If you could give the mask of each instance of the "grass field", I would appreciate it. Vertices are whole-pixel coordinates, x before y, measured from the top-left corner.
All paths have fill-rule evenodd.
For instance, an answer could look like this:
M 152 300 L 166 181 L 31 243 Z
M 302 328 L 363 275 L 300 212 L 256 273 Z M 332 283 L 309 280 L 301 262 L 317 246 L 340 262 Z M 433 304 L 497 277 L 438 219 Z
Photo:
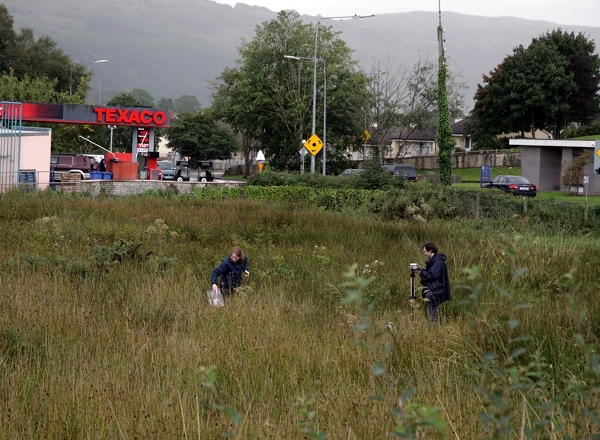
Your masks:
M 266 203 L 243 200 L 202 200 L 165 194 L 114 199 L 15 193 L 0 200 L 0 275 L 3 287 L 0 296 L 0 438 L 220 438 L 299 438 L 364 439 L 386 438 L 392 433 L 410 439 L 557 438 L 584 438 L 600 431 L 596 418 L 600 415 L 598 344 L 600 313 L 596 253 L 599 239 L 561 232 L 549 234 L 513 218 L 503 226 L 482 221 L 385 221 L 353 212 L 338 215 L 304 203 Z M 448 258 L 454 300 L 442 306 L 442 324 L 436 327 L 425 319 L 420 301 L 410 302 L 410 262 L 424 263 L 421 244 L 433 239 Z M 210 307 L 205 298 L 211 271 L 235 244 L 248 253 L 251 275 L 223 309 Z

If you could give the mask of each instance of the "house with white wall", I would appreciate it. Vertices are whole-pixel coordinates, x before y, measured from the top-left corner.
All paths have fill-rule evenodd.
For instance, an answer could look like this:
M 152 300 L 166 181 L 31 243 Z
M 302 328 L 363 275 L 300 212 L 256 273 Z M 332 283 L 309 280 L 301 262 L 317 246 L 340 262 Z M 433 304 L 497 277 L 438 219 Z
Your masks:
M 587 150 L 596 158 L 600 150 L 597 146 L 597 141 L 538 139 L 509 139 L 509 146 L 522 147 L 521 175 L 525 177 L 538 187 L 538 190 L 557 191 L 562 190 L 562 178 L 566 169 L 575 157 L 580 155 Z M 600 174 L 596 174 L 597 165 L 592 162 L 584 166 L 583 174 L 588 177 L 589 181 L 587 189 L 589 194 L 600 194 Z
M 4 128 L 0 130 L 0 194 L 20 184 L 27 184 L 37 189 L 45 190 L 50 185 L 50 178 L 51 134 L 51 129 L 30 127 L 22 127 L 22 129 L 8 129 Z

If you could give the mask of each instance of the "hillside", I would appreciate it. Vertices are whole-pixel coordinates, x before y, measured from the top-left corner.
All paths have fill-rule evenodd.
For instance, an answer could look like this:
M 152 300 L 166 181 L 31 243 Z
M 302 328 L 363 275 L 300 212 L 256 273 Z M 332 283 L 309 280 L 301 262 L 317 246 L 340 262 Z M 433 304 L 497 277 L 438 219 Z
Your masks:
M 139 88 L 147 90 L 157 99 L 164 96 L 174 98 L 184 94 L 195 95 L 204 107 L 210 104 L 208 82 L 218 76 L 224 67 L 235 65 L 238 46 L 242 38 L 252 39 L 257 25 L 276 17 L 276 12 L 263 8 L 238 3 L 235 7 L 219 4 L 209 0 L 133 0 L 129 2 L 78 0 L 4 0 L 5 4 L 15 21 L 15 28 L 32 27 L 36 36 L 49 35 L 74 60 L 108 59 L 109 63 L 93 66 L 92 96 L 97 96 L 99 80 L 104 102 L 119 92 Z M 469 88 L 465 98 L 469 107 L 478 82 L 519 44 L 528 45 L 532 38 L 555 28 L 578 32 L 582 31 L 600 43 L 600 28 L 563 26 L 546 22 L 505 17 L 489 18 L 447 12 L 442 16 L 446 34 L 446 46 L 450 69 L 461 74 Z M 410 13 L 385 14 L 362 20 L 336 21 L 321 21 L 342 32 L 341 36 L 355 52 L 355 57 L 366 71 L 375 62 L 384 65 L 389 61 L 396 66 L 410 66 L 422 55 L 428 55 L 431 61 L 437 58 L 436 28 L 439 14 L 432 12 L 414 12 Z M 302 16 L 305 21 L 316 21 L 316 17 Z

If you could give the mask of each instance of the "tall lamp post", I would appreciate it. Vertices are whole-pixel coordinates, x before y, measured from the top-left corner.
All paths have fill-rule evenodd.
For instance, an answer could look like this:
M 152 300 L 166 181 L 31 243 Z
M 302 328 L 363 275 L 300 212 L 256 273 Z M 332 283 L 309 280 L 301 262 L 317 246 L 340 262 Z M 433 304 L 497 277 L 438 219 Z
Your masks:
M 323 175 L 327 174 L 326 173 L 326 165 L 325 167 L 326 159 L 326 116 L 327 104 L 326 91 L 327 87 L 326 76 L 326 61 L 322 58 L 318 58 L 317 61 L 323 62 L 324 89 L 323 112 Z M 313 57 L 301 57 L 288 55 L 284 55 L 284 58 L 298 60 L 313 60 Z M 315 110 L 317 109 L 313 105 L 313 125 L 312 130 L 314 134 L 315 131 Z M 311 155 L 311 172 L 315 172 L 314 156 Z M 316 92 L 312 95 L 316 96 Z
M 382 75 L 387 75 L 387 71 L 376 70 L 378 71 L 370 73 L 365 73 L 365 76 L 368 77 L 375 78 L 376 82 L 376 88 L 375 95 L 378 96 L 379 94 L 379 77 Z M 364 133 L 363 154 L 363 161 L 366 160 L 366 155 L 367 143 L 368 139 L 367 137 L 367 133 Z M 370 111 L 369 107 L 369 103 L 367 103 L 367 107 L 365 110 L 365 130 L 368 131 L 369 129 L 369 125 L 367 121 L 367 116 Z M 370 138 L 370 132 L 369 135 Z
M 89 63 L 92 64 L 101 63 L 105 63 L 109 61 L 106 59 L 99 59 L 101 60 L 87 61 L 72 61 L 70 65 L 70 86 L 69 93 L 70 91 L 70 96 L 72 96 L 72 86 L 73 66 L 75 64 L 85 64 Z
M 317 58 L 319 25 L 321 20 L 334 19 L 358 19 L 374 17 L 374 14 L 366 16 L 356 15 L 350 16 L 345 16 L 323 17 L 319 18 L 317 21 L 315 36 L 314 64 L 313 73 L 313 103 L 312 126 L 312 134 L 314 134 L 316 129 L 316 94 L 317 72 L 317 62 L 319 59 Z M 323 175 L 326 175 L 326 144 L 324 138 L 323 159 Z M 311 173 L 315 173 L 315 157 L 311 155 Z

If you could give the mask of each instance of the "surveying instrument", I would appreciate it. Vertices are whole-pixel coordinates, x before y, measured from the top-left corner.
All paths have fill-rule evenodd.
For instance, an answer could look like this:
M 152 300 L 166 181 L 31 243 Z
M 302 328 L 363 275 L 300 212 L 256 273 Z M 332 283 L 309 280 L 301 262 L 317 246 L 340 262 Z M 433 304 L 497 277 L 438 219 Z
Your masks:
M 416 263 L 410 263 L 410 267 L 411 273 L 410 278 L 411 276 L 411 286 L 410 297 L 411 301 L 415 301 L 416 300 L 415 289 L 415 275 L 418 269 L 418 264 Z

